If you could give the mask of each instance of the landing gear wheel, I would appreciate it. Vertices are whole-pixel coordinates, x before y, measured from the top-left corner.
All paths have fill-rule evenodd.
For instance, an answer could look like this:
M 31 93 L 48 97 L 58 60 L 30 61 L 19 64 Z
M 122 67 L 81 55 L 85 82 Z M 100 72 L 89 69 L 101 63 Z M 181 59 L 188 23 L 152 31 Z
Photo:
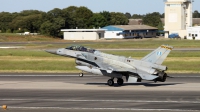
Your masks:
M 142 80 L 143 79 L 139 78 L 138 77 L 137 82 L 141 82 Z
M 118 77 L 117 84 L 119 85 L 123 85 L 124 81 L 123 79 L 119 78 Z
M 109 79 L 107 82 L 109 86 L 113 86 L 114 84 L 114 83 L 113 79 Z
M 83 77 L 83 73 L 81 73 L 80 72 L 79 77 Z
M 165 82 L 167 78 L 167 74 L 165 73 L 163 76 L 162 82 Z

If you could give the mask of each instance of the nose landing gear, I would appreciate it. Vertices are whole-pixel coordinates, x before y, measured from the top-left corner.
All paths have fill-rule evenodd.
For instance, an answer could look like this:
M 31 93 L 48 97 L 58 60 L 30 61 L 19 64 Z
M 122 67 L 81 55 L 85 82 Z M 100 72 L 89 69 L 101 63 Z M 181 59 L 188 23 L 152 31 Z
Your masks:
M 85 74 L 81 73 L 80 72 L 79 77 L 83 77 L 83 75 Z

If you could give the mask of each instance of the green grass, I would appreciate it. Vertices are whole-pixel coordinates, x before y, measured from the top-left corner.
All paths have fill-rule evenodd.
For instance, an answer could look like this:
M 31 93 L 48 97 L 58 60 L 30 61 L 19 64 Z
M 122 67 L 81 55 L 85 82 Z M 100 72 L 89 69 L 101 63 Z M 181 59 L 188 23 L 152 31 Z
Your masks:
M 49 41 L 56 42 L 54 41 L 65 42 L 71 42 L 71 44 L 68 43 L 68 44 L 63 43 L 63 44 L 49 46 L 45 45 L 41 45 L 44 47 L 53 47 L 57 48 L 61 47 L 65 47 L 72 44 L 80 44 L 93 48 L 156 48 L 161 45 L 164 44 L 170 45 L 175 47 L 176 48 L 200 48 L 200 41 L 198 40 L 194 40 L 174 39 L 156 38 L 135 39 L 130 39 L 112 40 L 106 40 L 88 41 L 72 41 L 57 39 L 54 38 L 41 35 L 33 35 L 35 36 L 29 35 L 21 35 L 14 33 L 0 33 L 0 40 L 1 42 L 5 42 L 9 41 L 10 42 L 14 42 L 19 41 L 17 42 L 24 41 L 45 41 Z M 37 46 L 39 45 L 34 45 Z
M 129 56 L 134 57 L 143 57 L 147 55 L 149 53 L 153 51 L 106 51 L 104 52 L 109 53 L 111 54 L 124 56 L 129 57 Z M 200 51 L 173 51 L 167 56 L 170 57 L 200 57 Z
M 44 71 L 71 71 L 78 70 L 75 68 L 75 64 L 74 61 L 70 60 L 71 61 L 65 61 L 49 60 L 31 60 L 27 61 L 26 59 L 26 61 L 20 60 L 16 61 L 15 59 L 15 61 L 9 60 L 1 60 L 0 62 L 1 68 L 0 66 L 0 70 L 13 70 L 11 71 L 15 70 L 17 71 L 20 70 L 27 70 Z
M 39 50 L 23 49 L 0 49 L 0 56 L 22 56 L 39 57 L 57 57 L 59 58 L 60 56 L 55 55 L 47 53 L 47 52 L 44 51 L 46 50 Z M 124 56 L 129 57 L 129 56 L 134 57 L 143 57 L 152 51 L 104 51 L 105 53 L 109 53 L 111 54 Z M 200 57 L 200 51 L 172 51 L 169 55 L 168 57 Z
M 20 42 L 24 41 L 22 42 L 36 41 L 36 42 L 41 41 L 52 41 L 52 42 L 56 41 L 60 41 L 62 39 L 57 38 L 49 37 L 51 36 L 39 35 L 20 35 L 16 33 L 0 33 L 0 42 Z
M 172 46 L 176 48 L 200 48 L 200 41 L 196 40 L 178 40 L 162 39 L 146 39 L 142 40 L 126 40 L 120 41 L 120 40 L 112 42 L 102 42 L 90 44 L 82 44 L 88 46 L 89 46 L 93 48 L 154 48 L 154 49 L 161 45 L 168 45 Z
M 15 33 L 0 33 L 0 36 L 21 36 L 19 34 Z
M 26 71 L 43 72 L 50 72 L 54 71 L 65 72 L 78 72 L 80 71 L 75 68 L 75 65 L 76 67 L 74 59 L 63 57 L 48 57 L 28 57 L 30 56 L 24 57 L 10 56 L 0 60 L 0 71 L 3 72 L 3 71 L 10 72 Z M 185 61 L 184 59 L 183 61 L 178 57 L 174 57 L 170 58 L 166 58 L 168 59 L 162 64 L 168 66 L 169 69 L 168 72 L 185 72 L 200 73 L 200 68 L 199 70 L 200 63 L 200 59 L 197 58 L 197 57 L 193 60 L 189 61 L 187 57 Z
M 147 39 L 143 40 L 124 40 L 106 41 L 99 41 L 81 42 L 73 42 L 65 44 L 66 43 L 60 44 L 52 44 L 40 46 L 43 48 L 64 48 L 71 45 L 81 45 L 92 48 L 97 49 L 116 49 L 133 48 L 137 49 L 148 48 L 155 49 L 161 45 L 169 45 L 174 47 L 175 48 L 200 48 L 200 41 L 188 40 L 174 40 L 164 39 L 156 40 Z M 36 46 L 38 46 L 37 44 Z
M 55 55 L 51 54 L 45 52 L 45 49 L 56 48 L 60 48 L 68 46 L 74 44 L 80 44 L 77 42 L 71 42 L 73 43 L 64 44 L 66 43 L 60 44 L 26 44 L 24 49 L 0 49 L 0 72 L 18 72 L 18 71 L 22 72 L 26 71 L 43 72 L 53 72 L 57 71 L 62 72 L 78 72 L 80 71 L 75 68 L 75 63 L 73 59 L 68 58 Z M 186 40 L 180 40 L 158 39 L 146 39 L 140 40 L 136 39 L 138 40 L 121 40 L 95 41 L 81 42 L 81 46 L 82 45 L 93 48 L 99 49 L 104 48 L 104 49 L 109 48 L 113 48 L 117 49 L 124 48 L 148 48 L 155 49 L 159 46 L 163 44 L 168 44 L 173 46 L 176 48 L 200 48 L 200 41 Z M 187 72 L 200 73 L 200 68 L 199 70 L 200 64 L 200 51 L 172 51 L 164 62 L 163 64 L 168 66 L 169 70 L 168 72 Z M 152 51 L 102 51 L 104 52 L 112 54 L 124 56 L 128 57 L 130 56 L 134 58 L 139 59 L 145 56 Z
M 200 67 L 199 69 L 200 65 L 200 60 L 196 61 L 195 62 L 193 61 L 188 62 L 182 61 L 166 61 L 162 64 L 168 66 L 170 72 L 171 71 L 184 72 L 188 71 L 186 72 L 196 73 L 194 72 L 199 73 L 200 73 Z
M 36 50 L 22 49 L 0 49 L 0 56 L 23 56 L 38 57 L 54 57 L 57 55 L 52 55 L 46 52 L 44 51 L 46 50 Z

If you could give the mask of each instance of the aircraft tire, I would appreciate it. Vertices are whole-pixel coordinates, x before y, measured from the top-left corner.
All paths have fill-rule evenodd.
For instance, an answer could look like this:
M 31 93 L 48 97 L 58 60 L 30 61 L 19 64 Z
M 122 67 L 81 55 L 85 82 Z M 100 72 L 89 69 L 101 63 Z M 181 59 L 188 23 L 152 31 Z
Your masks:
M 162 82 L 165 82 L 167 77 L 167 76 L 166 72 L 163 76 Z
M 83 75 L 85 74 L 81 73 L 80 72 L 79 77 L 83 77 Z
M 119 78 L 118 77 L 117 84 L 119 85 L 123 85 L 124 81 L 123 79 Z
M 109 79 L 107 82 L 109 86 L 113 86 L 114 84 L 114 83 L 113 79 Z
M 141 82 L 142 80 L 143 79 L 139 78 L 138 77 L 137 82 Z

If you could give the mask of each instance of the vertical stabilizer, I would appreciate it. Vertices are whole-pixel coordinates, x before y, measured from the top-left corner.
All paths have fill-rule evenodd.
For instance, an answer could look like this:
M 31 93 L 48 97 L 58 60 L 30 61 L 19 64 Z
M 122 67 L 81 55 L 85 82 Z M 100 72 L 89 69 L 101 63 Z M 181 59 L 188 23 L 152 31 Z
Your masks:
M 161 46 L 157 48 L 157 49 L 150 53 L 148 55 L 141 59 L 142 61 L 151 62 L 152 63 L 161 65 L 170 52 L 173 48 L 172 46 L 165 45 L 161 45 Z

